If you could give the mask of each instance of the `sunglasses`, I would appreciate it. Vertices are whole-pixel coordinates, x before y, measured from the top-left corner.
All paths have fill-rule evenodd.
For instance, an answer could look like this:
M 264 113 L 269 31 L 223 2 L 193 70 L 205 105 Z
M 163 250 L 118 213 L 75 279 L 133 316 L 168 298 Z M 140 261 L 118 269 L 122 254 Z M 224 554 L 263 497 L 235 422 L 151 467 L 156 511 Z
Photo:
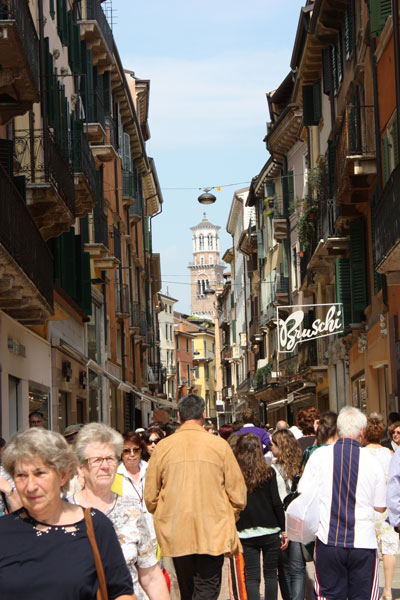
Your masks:
M 129 455 L 133 454 L 134 455 L 140 453 L 141 449 L 137 447 L 135 448 L 123 448 L 123 452 L 122 450 L 123 455 Z
M 160 438 L 158 438 L 154 440 L 150 440 L 146 442 L 147 445 L 158 444 L 160 440 Z

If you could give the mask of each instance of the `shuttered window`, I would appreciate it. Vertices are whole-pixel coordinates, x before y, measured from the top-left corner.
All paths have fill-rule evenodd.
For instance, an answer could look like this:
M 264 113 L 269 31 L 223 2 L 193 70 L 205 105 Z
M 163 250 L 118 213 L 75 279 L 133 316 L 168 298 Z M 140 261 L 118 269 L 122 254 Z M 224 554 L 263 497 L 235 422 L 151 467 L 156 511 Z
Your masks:
M 345 331 L 348 328 L 351 321 L 351 293 L 350 270 L 350 261 L 346 258 L 336 259 L 336 301 L 343 304 L 343 322 Z
M 366 246 L 365 223 L 364 217 L 351 222 L 350 229 L 350 264 L 351 286 L 352 322 L 359 323 L 365 319 L 364 311 L 368 303 L 367 288 L 367 251 Z
M 398 121 L 397 114 L 396 114 L 392 124 L 392 128 L 391 132 L 392 136 L 393 161 L 393 168 L 396 168 L 399 163 L 399 156 L 398 133 Z
M 328 140 L 328 145 L 327 155 L 328 173 L 329 197 L 329 198 L 333 198 L 335 189 L 334 186 L 335 166 L 336 154 L 336 144 L 334 140 Z
M 262 229 L 258 229 L 257 232 L 257 254 L 259 259 L 264 259 L 266 255 L 265 251 L 264 232 Z
M 68 28 L 68 11 L 67 0 L 57 0 L 57 28 L 60 39 L 63 45 L 67 46 L 69 41 Z
M 338 35 L 337 45 L 336 48 L 337 62 L 338 84 L 339 84 L 339 86 L 343 79 L 343 52 L 342 35 L 340 31 L 339 30 Z
M 390 150 L 389 143 L 389 139 L 387 134 L 385 134 L 382 141 L 382 151 L 383 173 L 383 184 L 385 185 L 389 179 L 391 172 Z
M 322 55 L 323 77 L 323 93 L 329 95 L 333 89 L 332 78 L 332 71 L 331 52 L 331 48 L 327 47 L 322 50 Z
M 369 0 L 369 9 L 370 29 L 370 33 L 371 37 L 375 37 L 380 35 L 385 25 L 388 16 L 392 14 L 392 0 Z
M 74 74 L 81 74 L 82 72 L 81 50 L 80 31 L 80 26 L 74 21 L 73 16 L 73 12 L 71 9 L 68 13 L 69 37 L 68 49 L 69 57 L 69 63 L 71 70 Z
M 303 117 L 304 125 L 309 126 L 318 125 L 322 114 L 321 82 L 319 80 L 310 85 L 306 85 L 302 86 L 303 108 Z
M 345 16 L 344 31 L 344 39 L 345 55 L 346 61 L 350 59 L 353 50 L 354 38 L 354 0 L 350 0 L 346 8 Z
M 106 115 L 110 115 L 112 112 L 112 107 L 111 84 L 111 71 L 105 71 L 103 75 L 103 82 L 104 104 L 104 111 Z

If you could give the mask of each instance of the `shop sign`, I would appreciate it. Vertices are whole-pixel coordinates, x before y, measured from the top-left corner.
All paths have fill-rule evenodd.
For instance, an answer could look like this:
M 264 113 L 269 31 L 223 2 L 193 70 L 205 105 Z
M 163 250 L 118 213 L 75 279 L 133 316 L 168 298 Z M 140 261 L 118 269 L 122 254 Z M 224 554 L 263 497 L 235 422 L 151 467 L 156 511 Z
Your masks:
M 278 351 L 282 353 L 292 353 L 298 344 L 308 341 L 342 333 L 344 329 L 343 320 L 343 307 L 341 303 L 334 303 L 332 304 L 321 304 L 303 305 L 283 306 L 277 307 L 277 321 Z M 318 314 L 322 315 L 306 327 L 304 325 L 304 320 L 306 313 L 303 309 L 311 310 L 318 309 Z M 287 312 L 288 308 L 293 310 L 289 316 L 281 317 L 279 313 L 283 311 Z
M 8 338 L 8 347 L 9 351 L 18 356 L 24 357 L 25 359 L 26 355 L 26 349 L 24 345 L 17 340 L 16 339 Z

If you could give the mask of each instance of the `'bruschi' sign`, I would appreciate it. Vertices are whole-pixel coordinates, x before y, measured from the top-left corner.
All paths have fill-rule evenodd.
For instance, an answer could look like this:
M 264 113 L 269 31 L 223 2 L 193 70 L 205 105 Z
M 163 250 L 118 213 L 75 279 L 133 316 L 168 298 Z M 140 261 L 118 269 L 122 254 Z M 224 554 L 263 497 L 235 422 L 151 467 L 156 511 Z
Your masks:
M 278 352 L 287 353 L 292 352 L 299 343 L 324 337 L 337 334 L 343 332 L 343 307 L 339 302 L 334 304 L 325 304 L 303 305 L 283 306 L 277 307 Z M 313 322 L 304 328 L 304 323 L 305 313 L 303 309 L 313 310 L 316 309 L 320 318 L 316 318 Z M 280 311 L 286 311 L 291 308 L 293 312 L 284 318 L 280 315 Z

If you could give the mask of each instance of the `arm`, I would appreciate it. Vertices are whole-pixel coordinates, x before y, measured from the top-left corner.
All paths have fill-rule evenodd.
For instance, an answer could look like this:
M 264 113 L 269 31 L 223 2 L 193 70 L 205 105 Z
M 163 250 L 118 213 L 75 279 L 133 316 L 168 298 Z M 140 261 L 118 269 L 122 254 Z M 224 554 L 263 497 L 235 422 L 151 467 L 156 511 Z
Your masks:
M 272 507 L 281 531 L 285 531 L 285 514 L 283 508 L 282 502 L 279 495 L 276 478 L 275 471 L 273 471 L 273 476 L 270 480 L 269 485 Z
M 240 512 L 246 507 L 247 501 L 247 488 L 241 471 L 238 463 L 229 445 L 226 443 L 225 459 L 224 461 L 225 491 L 228 497 L 230 503 L 234 511 L 236 520 L 238 520 Z
M 0 475 L 0 492 L 3 492 L 5 494 L 8 505 L 11 512 L 16 510 L 22 507 L 22 504 L 18 492 L 14 489 L 12 485 L 4 476 Z
M 396 451 L 390 462 L 386 501 L 390 524 L 395 527 L 399 525 L 400 521 L 400 453 Z
M 162 483 L 161 478 L 160 470 L 156 456 L 157 456 L 157 448 L 153 451 L 152 459 L 149 463 L 146 473 L 144 492 L 144 499 L 148 511 L 153 515 L 156 510 Z
M 147 568 L 139 567 L 137 568 L 139 581 L 150 600 L 169 600 L 170 596 L 168 590 L 164 576 L 158 564 L 152 566 Z
M 137 600 L 137 598 L 135 594 L 131 594 L 133 595 L 122 595 L 115 598 L 114 600 Z

